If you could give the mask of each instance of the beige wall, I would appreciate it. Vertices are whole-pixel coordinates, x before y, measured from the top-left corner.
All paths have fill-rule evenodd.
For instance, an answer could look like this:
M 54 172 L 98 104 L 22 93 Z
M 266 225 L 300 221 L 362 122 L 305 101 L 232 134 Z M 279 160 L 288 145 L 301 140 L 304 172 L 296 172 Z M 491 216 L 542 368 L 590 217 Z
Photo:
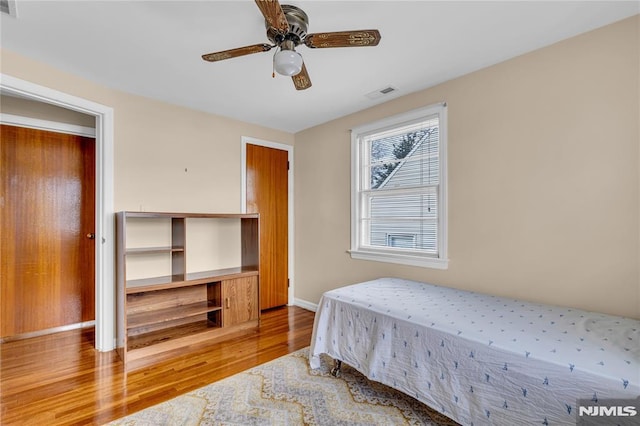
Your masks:
M 247 136 L 293 145 L 295 139 L 295 207 L 296 211 L 295 262 L 296 298 L 316 303 L 325 290 L 381 276 L 398 276 L 466 289 L 640 317 L 640 225 L 640 152 L 639 17 L 635 17 L 428 89 L 293 135 L 116 91 L 5 50 L 0 50 L 3 73 L 112 107 L 115 115 L 115 210 L 163 210 L 236 212 L 240 210 L 240 137 Z M 449 104 L 449 269 L 444 271 L 349 259 L 350 231 L 350 127 L 444 100 Z
M 45 64 L 36 62 L 6 50 L 1 50 L 2 73 L 111 107 L 114 111 L 114 210 L 237 213 L 241 212 L 241 136 L 293 145 L 294 138 L 292 134 L 246 123 L 153 100 L 111 89 L 60 71 Z M 210 242 L 189 238 L 193 244 L 210 249 L 189 251 L 188 264 L 189 271 L 235 266 L 240 259 L 239 230 L 237 226 L 237 236 L 222 251 Z M 39 114 L 36 118 L 65 122 L 64 115 L 43 106 L 25 111 Z M 165 272 L 152 262 L 134 270 L 139 276 L 151 276 Z M 203 239 L 223 232 L 219 226 L 211 225 Z
M 296 247 L 295 251 L 296 297 L 316 304 L 323 292 L 344 285 L 383 276 L 397 276 L 469 290 L 631 316 L 640 317 L 639 236 L 639 98 L 639 17 L 637 16 L 436 86 L 296 134 L 295 168 Z M 350 246 L 350 127 L 441 101 L 448 102 L 449 138 L 449 269 L 445 271 L 350 259 L 346 251 Z
M 153 100 L 108 88 L 29 59 L 5 49 L 0 50 L 2 73 L 114 108 L 114 134 L 115 145 L 114 170 L 115 180 L 114 197 L 115 210 L 176 211 L 199 212 L 239 212 L 241 208 L 241 137 L 245 136 L 292 145 L 294 138 L 292 134 L 246 123 Z

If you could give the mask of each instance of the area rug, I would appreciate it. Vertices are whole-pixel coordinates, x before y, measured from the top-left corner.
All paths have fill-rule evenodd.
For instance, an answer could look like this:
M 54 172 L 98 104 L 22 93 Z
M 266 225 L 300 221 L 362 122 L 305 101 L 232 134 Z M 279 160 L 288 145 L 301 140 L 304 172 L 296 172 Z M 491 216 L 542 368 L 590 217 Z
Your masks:
M 394 425 L 452 426 L 458 424 L 414 399 L 379 383 L 370 381 L 357 371 L 343 363 L 340 377 L 333 377 L 329 372 L 334 363 L 327 357 L 323 357 L 321 368 L 311 371 L 308 361 L 308 347 L 293 353 L 131 415 L 109 423 L 109 425 L 132 425 L 143 426 L 172 425 Z

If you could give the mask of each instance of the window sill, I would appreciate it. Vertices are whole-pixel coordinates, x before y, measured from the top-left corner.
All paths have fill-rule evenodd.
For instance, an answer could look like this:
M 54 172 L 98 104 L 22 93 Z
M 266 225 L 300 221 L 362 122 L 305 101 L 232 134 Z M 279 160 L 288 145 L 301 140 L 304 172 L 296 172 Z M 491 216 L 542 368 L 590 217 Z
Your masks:
M 394 253 L 373 251 L 357 250 L 349 250 L 352 259 L 365 260 L 383 262 L 422 267 L 445 270 L 448 269 L 449 260 L 416 255 Z

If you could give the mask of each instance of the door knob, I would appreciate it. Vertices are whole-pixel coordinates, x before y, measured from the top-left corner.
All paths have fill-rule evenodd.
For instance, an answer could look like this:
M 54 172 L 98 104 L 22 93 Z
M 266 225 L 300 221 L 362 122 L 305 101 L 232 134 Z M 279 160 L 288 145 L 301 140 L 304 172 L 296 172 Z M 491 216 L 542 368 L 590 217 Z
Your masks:
M 95 233 L 88 233 L 87 232 L 86 237 L 89 239 L 95 239 Z

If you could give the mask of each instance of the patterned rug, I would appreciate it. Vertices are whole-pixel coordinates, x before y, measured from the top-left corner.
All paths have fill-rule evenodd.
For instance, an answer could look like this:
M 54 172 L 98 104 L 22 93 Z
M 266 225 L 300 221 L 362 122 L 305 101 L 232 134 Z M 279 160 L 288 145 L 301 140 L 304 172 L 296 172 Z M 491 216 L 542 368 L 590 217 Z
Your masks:
M 321 369 L 310 370 L 308 360 L 308 347 L 293 353 L 118 420 L 109 425 L 279 425 L 410 425 L 451 426 L 457 424 L 410 397 L 381 384 L 371 381 L 344 363 L 339 378 L 331 376 L 330 372 L 333 362 L 323 356 Z

